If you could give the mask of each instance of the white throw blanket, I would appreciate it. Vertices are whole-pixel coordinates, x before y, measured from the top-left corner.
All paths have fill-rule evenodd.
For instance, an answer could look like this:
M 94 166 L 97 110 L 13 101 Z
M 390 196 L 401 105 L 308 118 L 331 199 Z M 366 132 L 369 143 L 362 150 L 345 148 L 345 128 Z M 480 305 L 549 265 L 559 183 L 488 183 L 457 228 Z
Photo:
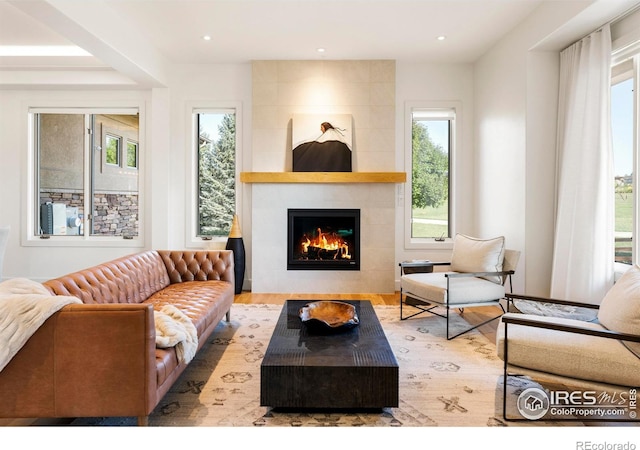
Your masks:
M 196 353 L 198 342 L 197 331 L 191 320 L 181 311 L 173 305 L 165 305 L 158 311 L 154 311 L 156 334 L 156 346 L 160 348 L 176 347 L 176 351 L 179 361 L 188 363 L 192 360 Z
M 6 366 L 27 341 L 50 316 L 66 305 L 74 303 L 81 303 L 81 299 L 71 296 L 53 296 L 41 283 L 23 278 L 15 278 L 0 283 L 0 372 Z
M 62 296 L 52 295 L 41 283 L 23 278 L 14 278 L 0 283 L 0 372 L 4 368 L 37 330 L 50 316 L 66 305 L 75 303 L 80 304 L 81 300 L 72 296 Z M 196 328 L 188 317 L 177 308 L 171 305 L 166 305 L 159 311 L 154 311 L 156 331 L 156 347 L 176 347 L 177 354 L 180 361 L 189 362 L 195 355 L 197 349 L 198 341 Z

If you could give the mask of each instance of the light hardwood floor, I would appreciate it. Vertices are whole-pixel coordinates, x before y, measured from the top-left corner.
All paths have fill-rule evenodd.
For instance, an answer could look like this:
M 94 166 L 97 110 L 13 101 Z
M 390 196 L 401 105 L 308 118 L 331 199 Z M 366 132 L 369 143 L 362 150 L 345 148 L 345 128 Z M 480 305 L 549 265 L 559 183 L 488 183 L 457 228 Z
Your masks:
M 235 303 L 256 304 L 283 304 L 288 299 L 317 300 L 369 300 L 374 305 L 386 305 L 399 306 L 399 291 L 392 294 L 369 294 L 365 293 L 359 294 L 257 294 L 248 292 L 244 292 L 236 296 Z M 463 313 L 465 318 L 470 324 L 479 323 L 501 312 L 499 307 L 495 306 L 468 308 Z M 497 320 L 478 328 L 478 330 L 490 340 L 495 343 Z M 419 320 L 426 317 L 430 314 L 424 314 L 413 319 L 407 320 Z
M 399 293 L 391 294 L 259 294 L 248 292 L 244 292 L 236 296 L 235 303 L 254 304 L 283 304 L 287 299 L 314 300 L 370 300 L 373 305 L 399 305 Z
M 249 292 L 244 292 L 235 296 L 234 303 L 243 304 L 284 304 L 287 299 L 314 300 L 369 300 L 374 305 L 386 305 L 399 306 L 399 293 L 389 294 L 257 294 Z M 73 419 L 33 419 L 29 418 L 5 419 L 0 418 L 0 426 L 16 427 L 21 426 L 58 426 L 70 423 Z M 470 309 L 464 312 L 465 318 L 471 323 L 478 323 L 490 315 L 495 315 L 499 308 L 495 307 L 481 307 Z M 490 340 L 495 341 L 496 326 L 498 321 L 496 320 L 477 329 Z M 408 325 L 414 320 L 420 320 L 428 315 L 421 315 L 416 318 L 407 320 Z

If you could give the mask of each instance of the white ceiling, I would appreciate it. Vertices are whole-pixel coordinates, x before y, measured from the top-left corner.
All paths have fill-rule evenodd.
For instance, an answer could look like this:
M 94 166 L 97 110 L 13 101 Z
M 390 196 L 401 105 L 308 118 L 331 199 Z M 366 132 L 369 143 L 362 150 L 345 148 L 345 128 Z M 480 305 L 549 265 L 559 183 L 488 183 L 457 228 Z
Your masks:
M 50 57 L 0 56 L 0 71 L 50 70 L 83 70 L 114 69 L 133 78 L 137 70 L 148 73 L 159 67 L 175 63 L 232 63 L 274 59 L 393 59 L 401 61 L 442 62 L 473 62 L 545 1 L 538 0 L 192 0 L 0 0 L 0 45 L 77 45 L 92 53 L 94 57 Z M 597 2 L 593 0 L 569 0 L 581 8 Z M 606 0 L 626 9 L 628 0 Z M 316 50 L 319 46 L 327 49 L 322 57 Z M 211 41 L 203 41 L 204 34 L 212 35 Z M 443 42 L 435 39 L 441 35 L 448 37 Z
M 442 59 L 462 61 L 474 60 L 502 35 L 516 25 L 539 4 L 540 0 L 509 1 L 500 0 L 486 1 L 409 1 L 405 0 L 383 1 L 370 0 L 324 1 L 236 1 L 197 2 L 158 1 L 118 2 L 113 5 L 120 14 L 138 23 L 143 23 L 144 32 L 171 61 L 182 62 L 246 61 L 260 59 L 313 59 L 318 57 L 316 48 L 326 47 L 325 59 Z M 214 38 L 207 43 L 200 40 L 203 34 L 211 34 Z M 436 40 L 439 35 L 446 35 L 450 38 L 443 43 Z

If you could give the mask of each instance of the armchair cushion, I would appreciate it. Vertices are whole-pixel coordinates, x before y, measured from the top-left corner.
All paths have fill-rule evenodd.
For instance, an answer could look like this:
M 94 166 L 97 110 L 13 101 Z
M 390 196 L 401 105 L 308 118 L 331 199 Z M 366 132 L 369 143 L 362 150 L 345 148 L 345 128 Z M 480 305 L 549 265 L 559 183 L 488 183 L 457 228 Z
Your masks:
M 640 372 L 640 360 L 634 357 L 619 340 L 520 325 L 510 324 L 508 328 L 508 352 L 509 364 L 531 370 L 571 378 L 578 378 L 599 383 L 626 386 L 637 386 Z M 544 317 L 545 322 L 561 325 L 576 325 L 595 330 L 605 329 L 600 324 L 564 318 Z M 496 330 L 496 346 L 499 358 L 504 359 L 504 326 L 502 319 Z M 513 316 L 540 319 L 540 316 L 516 313 L 506 313 L 503 318 Z
M 598 314 L 598 319 L 601 324 L 608 329 L 619 332 L 632 334 L 636 335 L 640 334 L 640 267 L 635 265 L 625 272 L 604 297 L 601 303 Z M 637 356 L 640 357 L 640 343 L 628 342 L 623 343 Z
M 409 295 L 413 294 L 423 299 L 443 305 L 448 304 L 451 306 L 456 305 L 469 306 L 469 304 L 476 304 L 489 302 L 493 302 L 505 296 L 505 289 L 503 285 L 490 282 L 486 280 L 476 277 L 469 277 L 454 279 L 450 279 L 450 290 L 447 298 L 447 280 L 445 276 L 445 272 L 436 272 L 434 273 L 416 273 L 402 276 L 402 285 L 403 291 Z
M 479 239 L 460 234 L 457 234 L 454 239 L 454 243 L 451 264 L 451 270 L 457 272 L 497 272 L 502 271 L 504 258 L 505 246 L 505 238 L 502 236 L 490 239 Z M 501 277 L 484 277 L 495 283 L 502 283 Z

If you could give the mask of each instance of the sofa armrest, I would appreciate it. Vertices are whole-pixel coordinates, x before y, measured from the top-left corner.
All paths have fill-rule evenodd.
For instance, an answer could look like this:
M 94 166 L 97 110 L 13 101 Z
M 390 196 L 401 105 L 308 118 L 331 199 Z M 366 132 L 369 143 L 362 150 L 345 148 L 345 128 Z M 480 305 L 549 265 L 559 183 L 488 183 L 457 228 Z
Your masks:
M 439 266 L 447 266 L 452 264 L 449 262 L 435 262 L 427 260 L 410 260 L 406 261 L 399 262 L 399 266 L 403 268 L 428 267 Z
M 506 296 L 507 300 L 511 302 L 515 299 L 517 299 L 538 302 L 544 303 L 548 303 L 561 305 L 578 307 L 595 309 L 599 309 L 599 305 L 578 302 L 560 299 L 548 298 L 532 296 L 517 294 L 507 293 Z
M 232 250 L 213 250 L 191 251 L 159 250 L 158 253 L 161 257 L 166 267 L 171 283 L 177 283 L 187 281 L 199 281 L 216 280 L 227 281 L 233 283 L 235 282 L 234 268 L 234 258 Z
M 421 273 L 432 273 L 435 266 L 449 266 L 451 262 L 434 262 L 427 260 L 413 260 L 411 261 L 403 261 L 399 263 L 400 269 L 400 277 L 406 274 Z
M 155 323 L 152 304 L 75 304 L 66 306 L 51 316 L 33 335 L 0 374 L 0 417 L 55 417 L 118 416 L 145 416 L 151 412 L 156 403 Z
M 446 273 L 444 277 L 451 278 L 477 277 L 496 276 L 505 276 L 512 275 L 516 272 L 511 270 L 511 271 L 482 272 L 462 272 Z
M 500 284 L 504 286 L 507 280 L 509 280 L 509 290 L 512 291 L 512 280 L 511 276 L 516 272 L 514 270 L 510 270 L 506 271 L 499 271 L 491 272 L 493 271 L 483 272 L 460 272 L 446 273 L 445 276 L 448 284 L 450 279 L 469 277 L 475 277 L 484 278 L 489 281 L 497 283 L 497 280 L 502 280 Z M 497 278 L 496 282 L 488 277 L 495 277 Z
M 512 313 L 501 316 L 502 321 L 505 325 L 505 341 L 507 336 L 506 331 L 507 324 L 521 325 L 558 331 L 581 334 L 624 341 L 635 342 L 640 342 L 640 335 L 627 334 L 605 329 L 599 330 L 578 325 L 579 321 L 574 325 L 554 323 L 543 318 L 521 317 L 521 314 Z

